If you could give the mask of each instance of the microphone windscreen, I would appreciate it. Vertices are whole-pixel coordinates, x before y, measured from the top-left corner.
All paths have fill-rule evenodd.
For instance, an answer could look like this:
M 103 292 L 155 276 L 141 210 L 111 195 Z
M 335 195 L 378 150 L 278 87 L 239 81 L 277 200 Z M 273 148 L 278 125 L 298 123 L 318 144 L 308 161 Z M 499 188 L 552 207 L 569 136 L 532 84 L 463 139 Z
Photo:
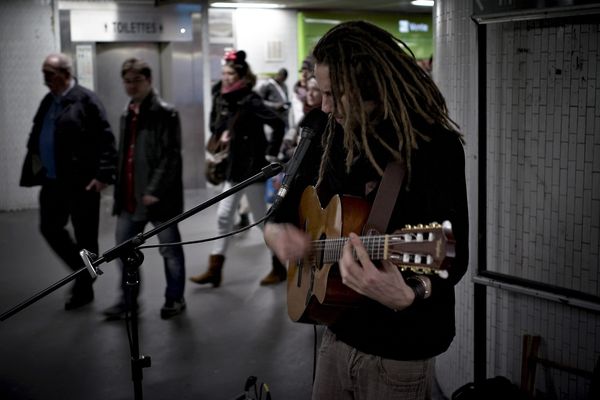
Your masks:
M 323 132 L 327 124 L 328 120 L 328 114 L 323 112 L 320 108 L 316 108 L 306 113 L 299 125 L 301 129 L 302 128 L 312 129 L 315 133 L 319 133 Z

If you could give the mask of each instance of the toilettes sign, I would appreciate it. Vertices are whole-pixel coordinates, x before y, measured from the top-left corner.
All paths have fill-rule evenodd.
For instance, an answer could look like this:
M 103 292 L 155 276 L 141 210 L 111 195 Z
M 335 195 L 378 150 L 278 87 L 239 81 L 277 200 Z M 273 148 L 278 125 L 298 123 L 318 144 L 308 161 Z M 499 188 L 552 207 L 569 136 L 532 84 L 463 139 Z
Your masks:
M 76 42 L 133 42 L 137 41 L 152 42 L 192 41 L 192 22 L 190 13 L 177 13 L 165 10 L 148 10 L 143 12 L 94 10 L 71 10 L 71 41 Z

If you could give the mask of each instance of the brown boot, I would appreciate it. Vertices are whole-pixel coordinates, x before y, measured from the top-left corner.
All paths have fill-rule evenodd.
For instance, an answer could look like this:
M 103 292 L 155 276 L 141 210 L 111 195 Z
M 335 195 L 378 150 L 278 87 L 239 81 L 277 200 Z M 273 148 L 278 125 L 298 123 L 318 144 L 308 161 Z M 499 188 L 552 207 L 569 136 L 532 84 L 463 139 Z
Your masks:
M 272 269 L 270 273 L 264 278 L 260 281 L 260 285 L 270 285 L 279 283 L 285 281 L 287 277 L 287 271 L 285 266 L 281 263 L 277 257 L 273 255 L 272 258 Z
M 222 270 L 225 258 L 223 255 L 210 255 L 209 260 L 208 270 L 204 273 L 199 275 L 193 276 L 188 279 L 193 282 L 199 284 L 205 284 L 212 283 L 213 287 L 219 287 L 221 282 L 222 276 Z

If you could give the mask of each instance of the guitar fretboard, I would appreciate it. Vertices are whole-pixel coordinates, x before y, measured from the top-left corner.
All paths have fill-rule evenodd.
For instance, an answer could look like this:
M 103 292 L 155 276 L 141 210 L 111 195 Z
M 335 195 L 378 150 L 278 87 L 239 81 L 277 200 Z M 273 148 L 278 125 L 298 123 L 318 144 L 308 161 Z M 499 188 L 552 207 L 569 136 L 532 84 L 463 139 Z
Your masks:
M 395 254 L 397 260 L 405 263 L 430 265 L 433 261 L 433 257 L 425 252 L 421 253 L 411 251 L 419 248 L 414 246 L 407 248 L 405 252 L 398 252 L 394 253 L 390 252 L 390 246 L 413 244 L 417 246 L 419 243 L 429 245 L 434 239 L 434 235 L 430 232 L 419 232 L 417 233 L 406 233 L 387 235 L 361 236 L 360 238 L 369 256 L 373 260 L 380 260 L 389 259 L 392 254 Z M 344 246 L 348 243 L 348 238 L 335 238 L 331 239 L 316 240 L 312 242 L 312 255 L 311 260 L 320 265 L 337 262 L 342 256 Z M 357 259 L 356 253 L 353 249 L 354 258 Z

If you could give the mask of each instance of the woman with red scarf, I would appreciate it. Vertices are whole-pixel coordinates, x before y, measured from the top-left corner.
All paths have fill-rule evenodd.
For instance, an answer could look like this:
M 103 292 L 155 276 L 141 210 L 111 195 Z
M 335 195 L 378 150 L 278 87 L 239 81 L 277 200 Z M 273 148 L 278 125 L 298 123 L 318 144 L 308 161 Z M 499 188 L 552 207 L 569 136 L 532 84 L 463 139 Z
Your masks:
M 222 70 L 222 79 L 213 89 L 213 105 L 210 116 L 210 127 L 213 138 L 229 144 L 223 191 L 229 190 L 233 186 L 260 172 L 263 167 L 269 164 L 267 157 L 276 157 L 282 142 L 284 131 L 284 122 L 270 109 L 265 106 L 260 96 L 252 90 L 257 80 L 246 60 L 246 53 L 241 51 L 227 53 Z M 231 231 L 240 200 L 244 193 L 247 198 L 255 221 L 266 214 L 265 191 L 265 182 L 258 182 L 220 201 L 217 213 L 218 234 L 222 235 Z M 211 284 L 215 287 L 220 286 L 225 257 L 230 237 L 216 240 L 208 261 L 208 268 L 205 273 L 190 277 L 191 281 L 200 284 Z M 285 280 L 287 273 L 286 268 L 273 256 L 273 264 L 271 272 L 261 281 L 262 285 L 277 283 Z M 264 125 L 271 126 L 272 132 L 269 139 L 265 136 Z

